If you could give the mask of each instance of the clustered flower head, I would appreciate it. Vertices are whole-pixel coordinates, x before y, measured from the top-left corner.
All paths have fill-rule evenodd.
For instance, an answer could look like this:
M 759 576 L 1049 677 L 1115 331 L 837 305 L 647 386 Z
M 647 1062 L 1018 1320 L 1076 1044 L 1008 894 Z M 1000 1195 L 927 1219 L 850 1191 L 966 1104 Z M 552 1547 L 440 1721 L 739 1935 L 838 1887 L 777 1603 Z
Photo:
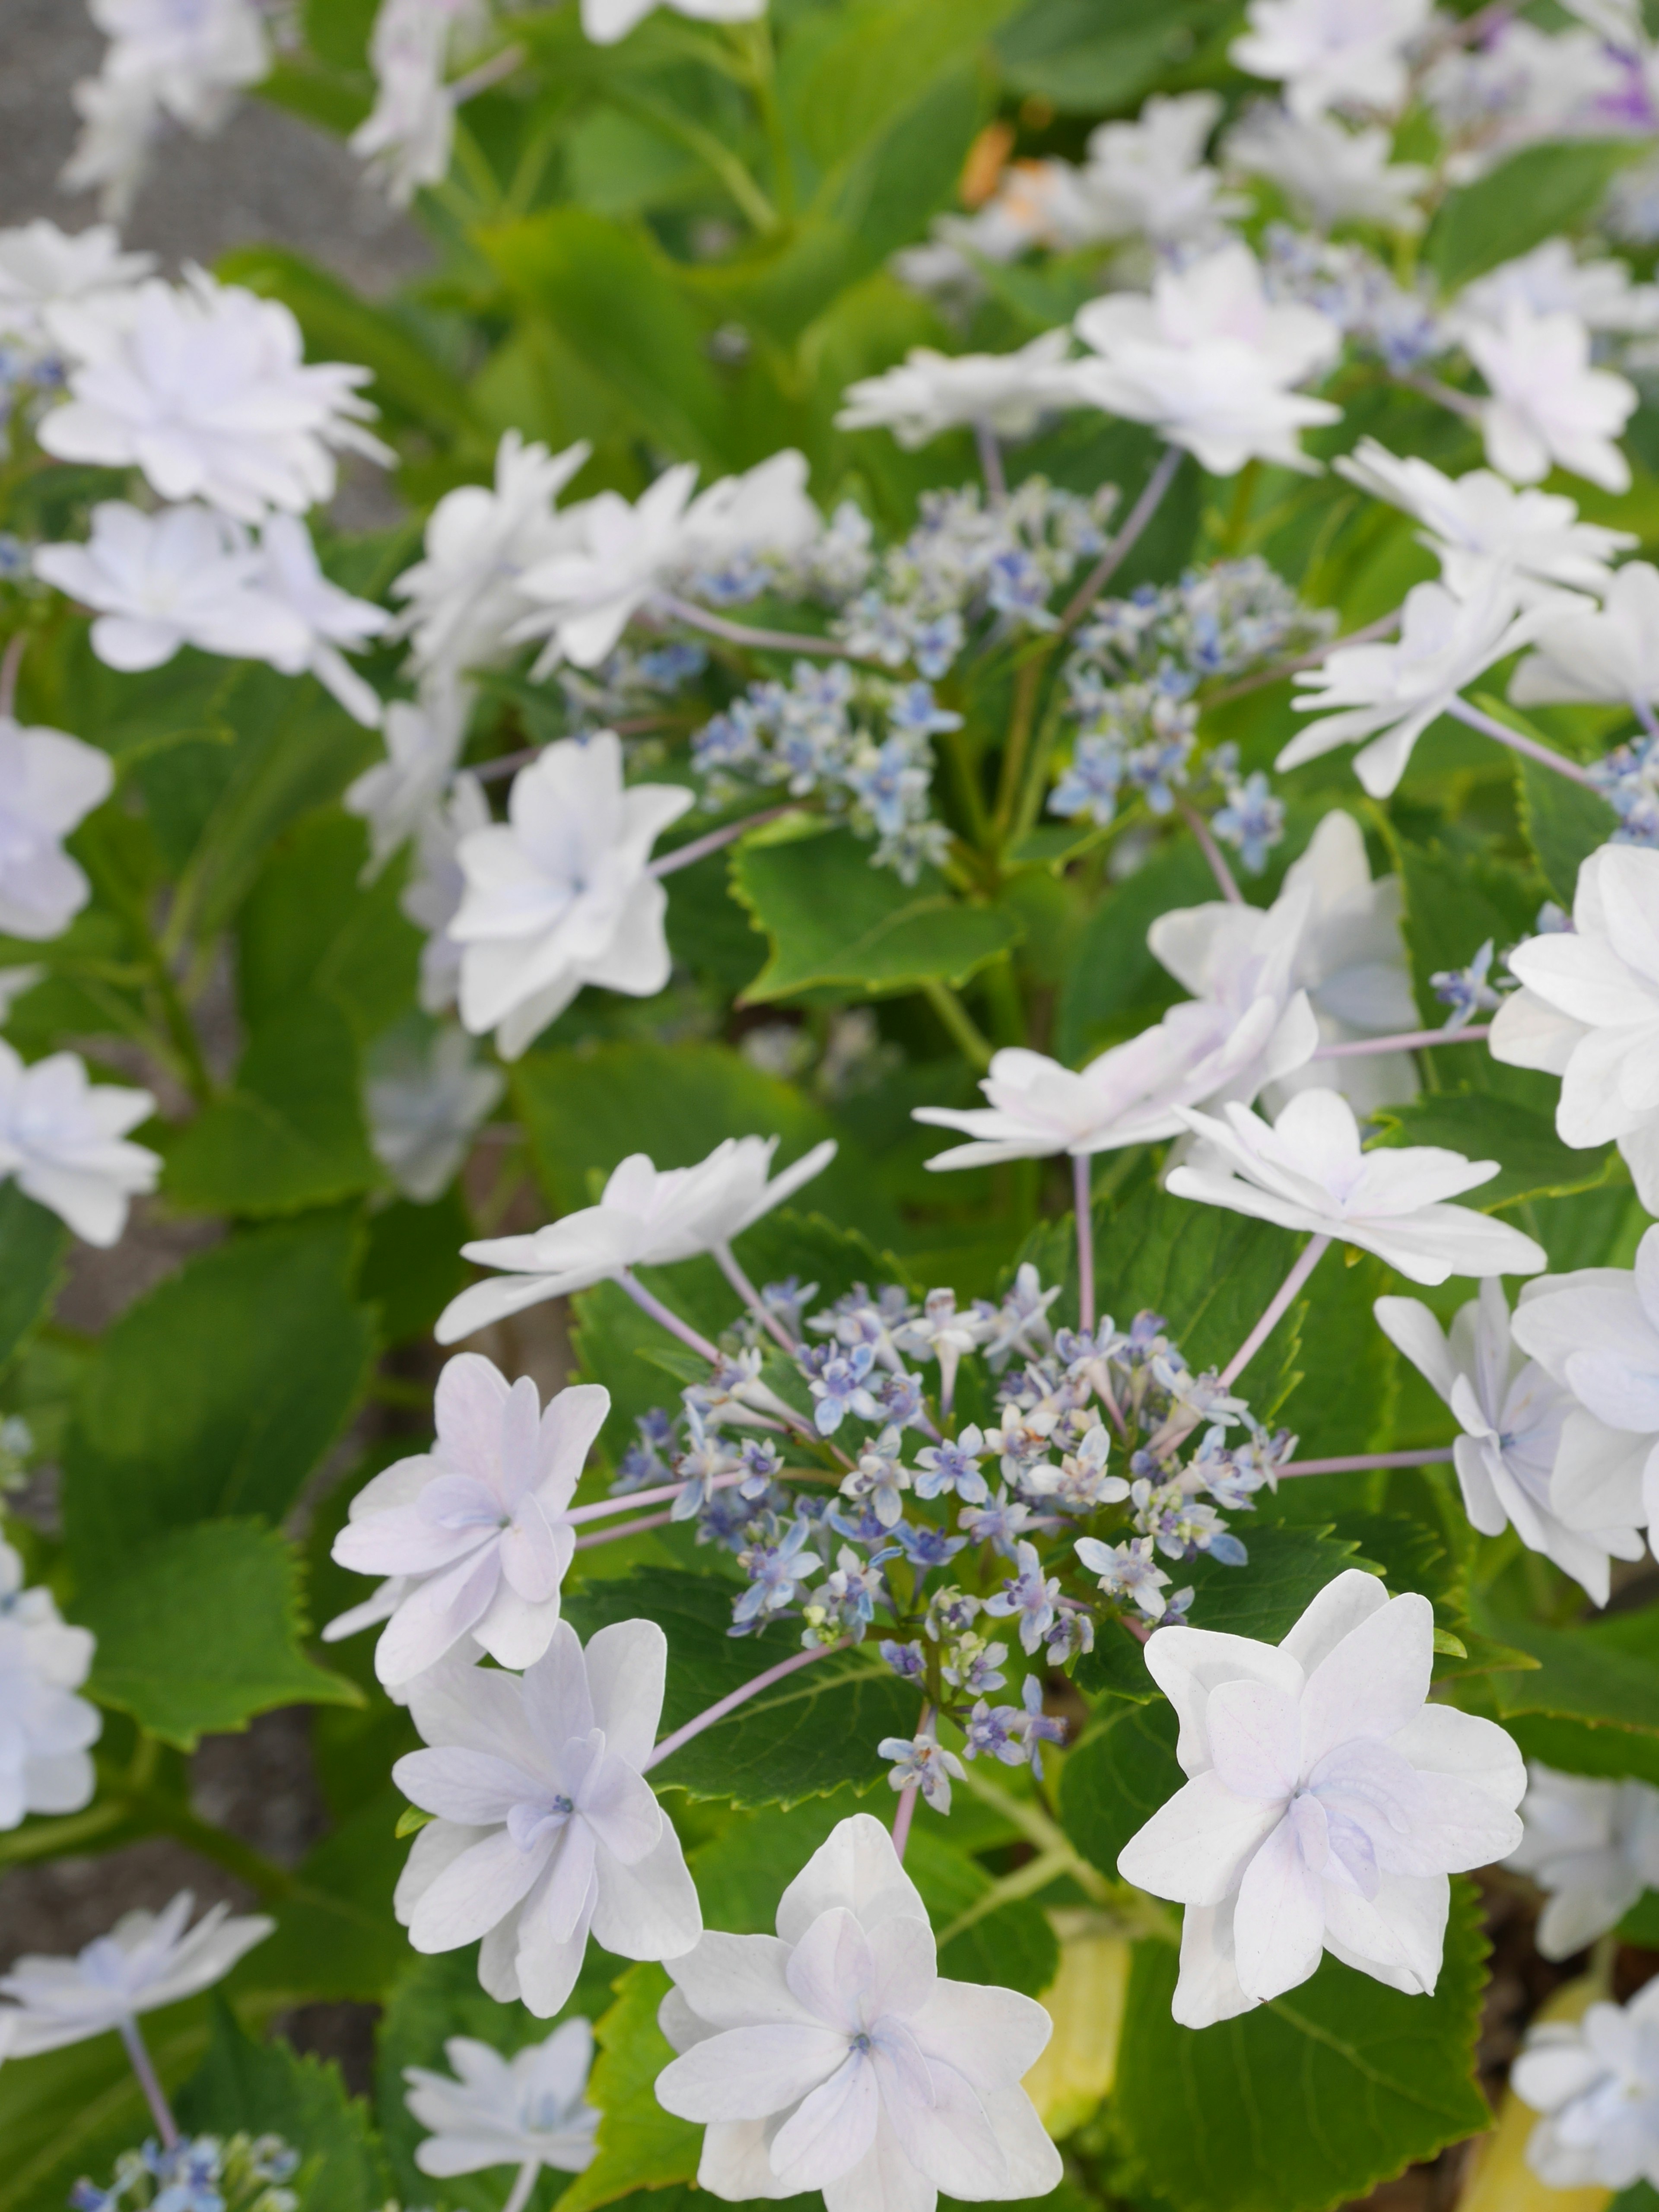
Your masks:
M 47 1588 L 25 1588 L 23 1562 L 11 1546 L 0 1540 L 0 1830 L 16 1828 L 28 1814 L 68 1814 L 90 1804 L 97 1784 L 89 1748 L 101 1732 L 101 1716 L 95 1706 L 77 1694 L 91 1668 L 95 1641 L 88 1630 L 64 1623 Z
M 68 2199 L 71 2212 L 297 2212 L 301 2198 L 287 2185 L 299 2175 L 302 2163 L 301 2151 L 276 2134 L 249 2135 L 242 2130 L 223 2139 L 215 2136 L 184 2137 L 167 2148 L 152 2141 L 117 2158 L 112 2182 L 105 2189 L 83 2178 L 76 2183 Z

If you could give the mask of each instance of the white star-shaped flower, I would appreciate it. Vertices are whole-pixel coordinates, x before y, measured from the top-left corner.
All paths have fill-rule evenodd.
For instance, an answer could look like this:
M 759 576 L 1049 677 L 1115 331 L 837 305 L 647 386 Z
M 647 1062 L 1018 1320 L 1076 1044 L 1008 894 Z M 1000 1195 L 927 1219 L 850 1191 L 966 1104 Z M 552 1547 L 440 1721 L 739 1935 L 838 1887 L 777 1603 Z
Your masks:
M 46 342 L 45 312 L 58 305 L 122 293 L 149 276 L 155 264 L 153 254 L 124 252 L 118 232 L 109 224 L 93 225 L 77 234 L 67 234 L 46 218 L 38 218 L 25 225 L 0 231 L 0 331 L 10 339 L 33 346 Z
M 455 2078 L 417 2067 L 404 2068 L 405 2104 L 416 2121 L 431 2131 L 415 2150 L 415 2163 L 422 2172 L 442 2179 L 511 2163 L 534 2178 L 544 2167 L 569 2173 L 584 2171 L 596 2155 L 595 2133 L 601 2114 L 584 2100 L 593 2054 L 591 2023 L 579 2016 L 563 2022 L 545 2041 L 522 2048 L 509 2059 L 491 2046 L 466 2037 L 450 2038 L 443 2046 Z
M 1323 115 L 1302 115 L 1260 102 L 1247 111 L 1225 140 L 1226 158 L 1233 169 L 1263 177 L 1279 186 L 1298 213 L 1322 231 L 1344 222 L 1375 224 L 1399 233 L 1416 234 L 1426 219 L 1419 200 L 1431 173 L 1420 164 L 1392 163 L 1392 133 L 1380 126 L 1352 131 Z
M 149 1091 L 89 1083 L 84 1062 L 73 1053 L 59 1052 L 27 1066 L 10 1045 L 0 1038 L 0 1179 L 12 1176 L 24 1194 L 56 1213 L 85 1242 L 105 1248 L 116 1244 L 124 1231 L 131 1197 L 154 1191 L 162 1164 L 155 1152 L 124 1140 L 127 1132 L 150 1116 L 155 1102 Z
M 707 21 L 732 22 L 759 20 L 767 11 L 768 0 L 581 0 L 582 27 L 588 38 L 596 43 L 611 44 L 621 40 L 661 3 L 684 17 Z
M 76 1694 L 92 1666 L 95 1640 L 88 1630 L 63 1623 L 50 1590 L 44 1587 L 24 1589 L 22 1562 L 12 1547 L 0 1540 L 0 1830 L 15 1828 L 27 1814 L 62 1814 L 80 1810 L 93 1801 L 97 1782 L 89 1748 L 100 1734 L 101 1716 L 95 1706 Z M 0 2027 L 0 2056 L 4 2052 L 4 2030 Z
M 1560 1772 L 1535 1761 L 1528 1763 L 1528 1791 L 1520 1808 L 1525 1833 L 1505 1864 L 1532 1878 L 1547 1894 L 1535 1938 L 1541 1956 L 1558 1960 L 1571 1957 L 1615 1927 L 1648 1887 L 1659 1887 L 1659 1789 L 1637 1779 L 1609 1779 Z
M 441 1028 L 416 1048 L 398 1038 L 374 1053 L 364 1091 L 373 1149 L 404 1195 L 422 1205 L 435 1200 L 453 1182 L 470 1151 L 475 1134 L 502 1097 L 506 1079 L 501 1069 L 479 1062 L 471 1040 L 459 1028 Z
M 1030 435 L 1045 414 L 1082 404 L 1069 368 L 1070 333 L 1063 328 L 1047 332 L 1011 354 L 948 356 L 926 347 L 912 349 L 902 365 L 848 386 L 835 423 L 842 429 L 888 428 L 906 450 L 916 449 L 952 428 L 979 426 L 1012 440 Z
M 1449 1903 L 1449 1875 L 1500 1860 L 1519 1843 L 1525 1768 L 1511 1739 L 1493 1723 L 1427 1700 L 1433 1659 L 1433 1608 L 1415 1593 L 1391 1599 L 1374 1576 L 1351 1569 L 1327 1585 L 1279 1644 L 1180 1626 L 1155 1631 L 1145 1648 L 1147 1667 L 1180 1717 L 1177 1757 L 1189 1780 L 1123 1847 L 1117 1867 L 1124 1880 L 1186 1906 L 1174 2018 L 1194 2028 L 1232 2017 L 1294 1988 L 1314 1974 L 1324 1951 L 1405 1993 L 1432 1993 L 1438 1978 Z
M 1511 2070 L 1510 2083 L 1521 2101 L 1545 2115 L 1528 2142 L 1526 2158 L 1534 2172 L 1552 2189 L 1624 2191 L 1642 2181 L 1659 2188 L 1659 1982 L 1650 1982 L 1624 2007 L 1604 2002 L 1592 2003 L 1577 2023 L 1547 2022 L 1534 2027 Z
M 0 715 L 0 931 L 15 937 L 41 942 L 59 936 L 90 897 L 90 884 L 81 866 L 63 850 L 62 840 L 109 796 L 115 779 L 108 755 L 67 734 L 51 729 L 25 727 L 9 716 Z
M 1632 481 L 1629 462 L 1616 441 L 1639 402 L 1637 390 L 1624 376 L 1590 366 L 1591 335 L 1583 321 L 1569 313 L 1538 313 L 1520 301 L 1510 301 L 1499 325 L 1480 325 L 1468 331 L 1463 344 L 1493 395 L 1480 410 L 1486 454 L 1492 466 L 1517 483 L 1537 483 L 1557 465 L 1617 494 L 1626 491 Z
M 1429 25 L 1432 0 L 1251 0 L 1246 12 L 1249 32 L 1234 41 L 1229 52 L 1236 65 L 1249 74 L 1281 82 L 1291 112 L 1310 118 L 1335 105 L 1386 110 L 1397 106 L 1407 87 L 1407 50 Z

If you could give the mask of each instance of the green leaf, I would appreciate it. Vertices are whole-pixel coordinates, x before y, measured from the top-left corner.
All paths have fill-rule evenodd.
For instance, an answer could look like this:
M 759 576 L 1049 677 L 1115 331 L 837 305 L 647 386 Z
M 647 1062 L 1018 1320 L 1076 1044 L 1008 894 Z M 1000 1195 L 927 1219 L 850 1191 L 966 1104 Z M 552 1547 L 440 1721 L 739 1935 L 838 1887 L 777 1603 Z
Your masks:
M 806 156 L 823 172 L 847 160 L 886 127 L 942 74 L 953 69 L 1018 9 L 1022 0 L 852 0 L 799 26 L 787 44 L 779 71 L 779 92 L 794 134 Z
M 357 1298 L 376 1310 L 380 1338 L 389 1347 L 428 1334 L 446 1304 L 466 1285 L 470 1273 L 459 1249 L 474 1232 L 460 1192 L 454 1188 L 428 1205 L 398 1200 L 370 1215 L 355 1289 Z
M 598 2050 L 587 2098 L 603 2114 L 597 2134 L 598 2154 L 586 2170 L 574 2179 L 560 2200 L 566 2212 L 590 2212 L 640 2190 L 660 2191 L 669 2185 L 692 2183 L 702 2151 L 702 2129 L 665 2112 L 654 2098 L 654 2081 L 675 2054 L 657 2024 L 657 2010 L 672 1984 L 661 1965 L 648 1963 L 631 1966 L 617 1982 L 617 2002 L 595 2023 Z
M 1659 1788 L 1659 1735 L 1639 1735 L 1626 1729 L 1592 1725 L 1581 1721 L 1545 1714 L 1534 1715 L 1506 1713 L 1504 1725 L 1528 1760 L 1536 1760 L 1559 1771 L 1610 1779 L 1637 1778 Z
M 179 2094 L 178 2118 L 186 2131 L 227 2136 L 238 2131 L 277 2134 L 302 2154 L 300 2212 L 364 2212 L 386 2200 L 390 2181 L 364 2106 L 349 2096 L 337 2065 L 297 2053 L 280 2039 L 260 2045 L 245 2034 L 222 1998 L 214 2001 L 211 2042 L 199 2068 Z
M 1145 1183 L 1129 1200 L 1109 1212 L 1097 1206 L 1096 1248 L 1103 1304 L 1126 1325 L 1139 1311 L 1149 1310 L 1165 1317 L 1168 1332 L 1195 1371 L 1224 1364 L 1241 1345 L 1281 1284 L 1301 1243 L 1295 1236 L 1212 1206 L 1195 1205 Z M 1260 1377 L 1279 1370 L 1284 1340 L 1277 1331 L 1255 1358 L 1240 1383 L 1247 1395 L 1261 1391 Z M 1314 1277 L 1316 1298 L 1334 1267 L 1322 1261 Z
M 696 460 L 707 473 L 719 475 L 730 465 L 728 410 L 705 344 L 706 331 L 670 264 L 642 226 L 623 225 L 581 207 L 563 204 L 474 234 L 514 299 L 547 321 L 613 400 L 620 402 L 635 429 L 675 459 Z
M 1498 1160 L 1500 1172 L 1458 1201 L 1485 1213 L 1538 1199 L 1586 1191 L 1623 1175 L 1613 1147 L 1580 1149 L 1566 1146 L 1557 1135 L 1551 1118 L 1511 1099 L 1487 1091 L 1427 1092 L 1408 1104 L 1381 1110 L 1376 1117 L 1382 1131 L 1376 1142 L 1384 1146 L 1437 1146 L 1457 1152 L 1474 1161 Z
M 1589 854 L 1609 841 L 1619 823 L 1613 808 L 1601 794 L 1547 769 L 1522 755 L 1516 762 L 1519 805 L 1522 826 L 1539 866 L 1559 903 L 1570 912 L 1575 897 L 1579 868 Z
M 1595 1729 L 1631 1733 L 1646 1738 L 1659 1737 L 1659 1607 L 1603 1618 L 1568 1629 L 1548 1628 L 1504 1616 L 1476 1614 L 1477 1626 L 1539 1662 L 1533 1670 L 1495 1673 L 1493 1680 L 1501 1714 L 1538 1714 L 1581 1721 Z
M 1194 38 L 1226 11 L 1200 0 L 1039 0 L 997 37 L 995 46 L 1011 89 L 1020 95 L 1047 100 L 1064 113 L 1130 111 L 1170 65 L 1189 53 Z
M 296 316 L 305 337 L 308 359 L 367 365 L 374 374 L 368 396 L 396 417 L 453 437 L 477 419 L 466 386 L 446 370 L 433 351 L 401 326 L 392 312 L 362 298 L 347 284 L 298 252 L 271 244 L 236 249 L 221 258 L 216 268 L 222 279 L 281 301 Z
M 70 1558 L 83 1576 L 120 1567 L 136 1547 L 153 1536 L 214 1515 L 258 1514 L 275 1521 L 289 1511 L 309 1474 L 343 1428 L 361 1387 L 372 1341 L 368 1320 L 347 1293 L 356 1230 L 350 1218 L 329 1216 L 247 1232 L 192 1260 L 129 1309 L 102 1338 L 88 1373 L 64 1455 L 65 1516 Z
M 785 1165 L 827 1137 L 837 1138 L 839 1154 L 803 1191 L 800 1200 L 885 1243 L 900 1226 L 886 1203 L 871 1191 L 869 1171 L 830 1115 L 796 1088 L 765 1073 L 726 1045 L 687 1042 L 674 1046 L 630 1041 L 581 1051 L 529 1053 L 513 1071 L 513 1099 L 531 1144 L 538 1176 L 550 1201 L 563 1213 L 592 1203 L 592 1174 L 608 1175 L 627 1155 L 644 1151 L 660 1170 L 696 1164 L 729 1136 L 779 1136 L 776 1165 Z
M 307 1854 L 295 1872 L 294 1889 L 274 1905 L 276 1929 L 241 1961 L 229 1986 L 232 1992 L 274 1993 L 287 2002 L 380 2002 L 410 1962 L 408 1939 L 394 1917 L 392 1893 L 408 1855 L 398 1817 L 404 1802 L 387 1778 Z
M 787 835 L 756 833 L 739 848 L 731 865 L 733 889 L 771 945 L 771 957 L 744 997 L 751 1002 L 786 998 L 817 987 L 839 986 L 873 995 L 910 990 L 932 979 L 958 988 L 1018 940 L 1018 926 L 1011 916 L 994 908 L 969 905 L 957 898 L 936 872 L 924 871 L 915 885 L 905 885 L 892 872 L 871 866 L 871 848 L 846 829 L 801 830 L 786 823 Z
M 207 1106 L 169 1146 L 163 1187 L 180 1208 L 254 1218 L 301 1212 L 357 1194 L 381 1180 L 381 1170 L 368 1146 L 361 1100 L 362 1073 L 356 1042 L 344 1014 L 325 996 L 304 996 L 289 1002 L 252 1033 L 233 1091 Z
M 106 2188 L 112 2179 L 114 2161 L 121 2152 L 137 2148 L 155 2131 L 149 2108 L 117 2035 L 112 2032 L 40 2057 L 9 2060 L 0 2069 L 0 2139 L 6 2149 L 0 2165 L 0 2212 L 63 2212 L 72 2185 L 83 2175 Z M 210 2040 L 209 2000 L 198 1998 L 143 2016 L 143 2036 L 159 2078 L 170 2095 L 198 2064 Z
M 57 1291 L 70 1241 L 68 1230 L 54 1213 L 25 1196 L 14 1182 L 0 1185 L 0 1367 L 9 1361 L 21 1339 L 49 1306 Z
M 1091 1729 L 1066 1759 L 1060 1791 L 1060 1817 L 1068 1837 L 1089 1862 L 1114 1881 L 1120 1851 L 1153 1814 L 1181 1789 L 1186 1778 L 1176 1759 L 1177 1722 L 1173 1708 L 1160 1698 L 1157 1705 L 1115 1706 L 1102 1724 Z
M 1539 902 L 1538 882 L 1513 866 L 1495 862 L 1479 853 L 1451 852 L 1439 843 L 1425 846 L 1407 841 L 1396 845 L 1405 901 L 1404 927 L 1418 1005 L 1425 1026 L 1443 1022 L 1446 1009 L 1434 994 L 1431 978 L 1436 972 L 1461 969 L 1474 960 L 1486 939 L 1502 948 L 1532 933 Z M 1450 1082 L 1468 1079 L 1452 1069 L 1468 1060 L 1476 1068 L 1486 1058 L 1483 1049 L 1475 1056 L 1466 1045 L 1445 1048 L 1453 1062 L 1442 1061 Z
M 653 1771 L 655 1787 L 684 1790 L 693 1798 L 726 1798 L 740 1806 L 789 1805 L 853 1783 L 867 1788 L 888 1771 L 875 1747 L 888 1735 L 913 1735 L 918 1717 L 918 1698 L 866 1647 L 857 1647 L 818 1659 L 751 1698 Z M 728 1633 L 735 1582 L 676 1570 L 655 1570 L 587 1583 L 566 1594 L 562 1611 L 584 1640 L 611 1622 L 641 1617 L 655 1620 L 667 1634 L 670 1659 L 661 1729 L 665 1735 L 791 1654 L 782 1638 L 732 1638 Z
M 299 1559 L 286 1538 L 250 1520 L 219 1520 L 163 1534 L 86 1582 L 72 1611 L 99 1638 L 89 1692 L 100 1702 L 131 1713 L 143 1729 L 183 1750 L 192 1750 L 199 1735 L 241 1729 L 258 1713 L 299 1703 L 359 1704 L 362 1693 L 345 1679 L 314 1665 L 299 1648 L 307 1632 L 299 1595 Z
M 1176 2025 L 1170 2014 L 1178 1963 L 1173 1946 L 1152 1940 L 1135 1946 L 1113 2104 L 1114 2126 L 1140 2189 L 1181 2212 L 1316 2212 L 1366 2195 L 1376 2183 L 1490 2124 L 1490 2112 L 1473 2075 L 1486 1948 L 1477 1894 L 1467 1881 L 1455 1881 L 1439 1985 L 1432 1996 L 1405 1996 L 1328 1957 L 1311 1980 L 1247 2015 L 1195 2033 Z
M 1179 987 L 1152 955 L 1146 943 L 1147 929 L 1166 910 L 1206 902 L 1215 888 L 1206 862 L 1191 841 L 1182 837 L 1159 848 L 1121 884 L 1112 887 L 1084 927 L 1060 989 L 1056 1019 L 1054 1054 L 1069 1065 L 1079 1062 L 1125 1031 L 1151 1020 L 1181 995 Z
M 1052 1985 L 1059 1969 L 1060 1947 L 1047 1914 L 1035 1899 L 1020 1898 L 978 1917 L 939 1948 L 937 1971 L 948 1979 L 1004 1986 L 1036 1998 Z
M 1576 228 L 1595 212 L 1617 172 L 1634 159 L 1640 149 L 1626 140 L 1560 141 L 1525 149 L 1446 200 L 1426 240 L 1426 257 L 1448 293 L 1501 263 L 1523 254 L 1544 240 Z
M 1179 1568 L 1179 1580 L 1194 1584 L 1196 1593 L 1189 1618 L 1194 1626 L 1277 1644 L 1286 1635 L 1320 1590 L 1346 1569 L 1371 1564 L 1356 1558 L 1357 1545 L 1327 1528 L 1258 1522 L 1236 1514 L 1230 1523 L 1246 1543 L 1250 1556 L 1245 1567 L 1228 1567 L 1203 1554 Z
M 422 939 L 398 907 L 401 870 L 391 866 L 367 886 L 360 880 L 367 848 L 362 823 L 341 813 L 324 812 L 299 823 L 283 837 L 260 873 L 237 919 L 238 1000 L 245 1022 L 256 1028 L 298 998 L 323 994 L 340 1006 L 364 1044 L 393 1024 L 414 1006 Z

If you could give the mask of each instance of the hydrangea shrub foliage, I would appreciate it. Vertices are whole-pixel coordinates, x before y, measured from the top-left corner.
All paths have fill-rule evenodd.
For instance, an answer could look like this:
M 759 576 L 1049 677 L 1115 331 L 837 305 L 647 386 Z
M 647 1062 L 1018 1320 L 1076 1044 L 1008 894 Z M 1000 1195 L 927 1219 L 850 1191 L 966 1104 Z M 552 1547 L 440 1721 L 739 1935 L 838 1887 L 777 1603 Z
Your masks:
M 1486 2186 L 1465 2151 L 1508 2100 L 1489 2172 L 1537 2192 L 1659 2189 L 1659 2073 L 1641 1957 L 1659 1914 L 1659 47 L 1635 0 L 1480 8 L 1419 0 L 501 0 L 107 5 L 69 182 L 102 194 L 103 224 L 0 232 L 0 1881 L 62 1858 L 92 1887 L 159 1838 L 238 1885 L 235 1899 L 148 1899 L 71 1959 L 27 1954 L 0 1979 L 0 2212 L 538 2212 L 782 2197 L 855 2212 L 993 2200 L 1139 2212 L 1326 2212 L 1445 2154 L 1436 2203 Z M 165 275 L 117 228 L 169 132 L 218 131 L 251 96 L 338 131 L 432 240 L 427 273 L 380 301 L 274 247 Z M 301 1707 L 326 1832 L 295 1864 L 270 1859 L 196 1794 L 198 1747 Z M 335 2002 L 375 2008 L 374 2095 L 354 2097 L 295 2023 Z M 1479 2064 L 1491 1929 L 1501 1925 L 1527 2045 L 1510 2081 Z

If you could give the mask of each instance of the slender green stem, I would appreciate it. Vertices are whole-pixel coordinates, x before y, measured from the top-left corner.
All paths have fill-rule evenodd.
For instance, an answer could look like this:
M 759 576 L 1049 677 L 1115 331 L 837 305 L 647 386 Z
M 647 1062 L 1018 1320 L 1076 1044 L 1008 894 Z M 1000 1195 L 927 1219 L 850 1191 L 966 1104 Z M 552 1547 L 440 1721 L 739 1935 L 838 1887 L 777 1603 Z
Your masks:
M 131 1817 L 131 1805 L 124 1796 L 107 1797 L 83 1812 L 60 1818 L 40 1820 L 0 1835 L 0 1866 L 21 1863 L 82 1850 L 121 1827 Z
M 611 103 L 687 147 L 721 183 L 754 228 L 765 234 L 780 228 L 779 213 L 738 157 L 702 125 L 632 91 L 625 92 L 613 83 L 609 94 Z
M 984 971 L 984 985 L 990 1013 L 993 1036 L 997 1047 L 1023 1046 L 1026 1042 L 1026 1024 L 1012 954 L 1003 953 Z
M 969 1015 L 957 992 L 941 979 L 928 979 L 922 988 L 938 1016 L 971 1065 L 981 1073 L 988 1069 L 993 1054 L 993 1047 Z
M 775 49 L 769 21 L 764 15 L 754 22 L 739 26 L 738 34 L 744 52 L 747 81 L 752 91 L 772 161 L 774 194 L 779 216 L 785 221 L 793 220 L 796 207 L 795 182 L 788 137 L 777 92 Z
M 1106 1903 L 1112 1888 L 1099 1871 L 1079 1856 L 1068 1837 L 1041 1806 L 1031 1801 L 1014 1797 L 990 1781 L 974 1763 L 965 1767 L 963 1784 L 969 1792 L 999 1814 L 1036 1846 L 1039 1855 L 1059 1862 L 1094 1903 Z
M 993 827 L 999 843 L 1006 842 L 1014 817 L 1039 699 L 1045 665 L 1052 648 L 1045 640 L 1044 648 L 1022 663 L 1016 678 L 1012 708 L 1004 753 Z
M 179 1800 L 154 1794 L 134 1799 L 131 1809 L 147 1817 L 154 1826 L 246 1882 L 265 1903 L 277 1902 L 292 1895 L 297 1885 L 290 1872 L 228 1832 L 200 1819 Z
M 499 215 L 503 210 L 504 197 L 500 180 L 472 131 L 457 113 L 454 123 L 453 144 L 457 162 L 465 175 L 482 211 L 490 218 Z

